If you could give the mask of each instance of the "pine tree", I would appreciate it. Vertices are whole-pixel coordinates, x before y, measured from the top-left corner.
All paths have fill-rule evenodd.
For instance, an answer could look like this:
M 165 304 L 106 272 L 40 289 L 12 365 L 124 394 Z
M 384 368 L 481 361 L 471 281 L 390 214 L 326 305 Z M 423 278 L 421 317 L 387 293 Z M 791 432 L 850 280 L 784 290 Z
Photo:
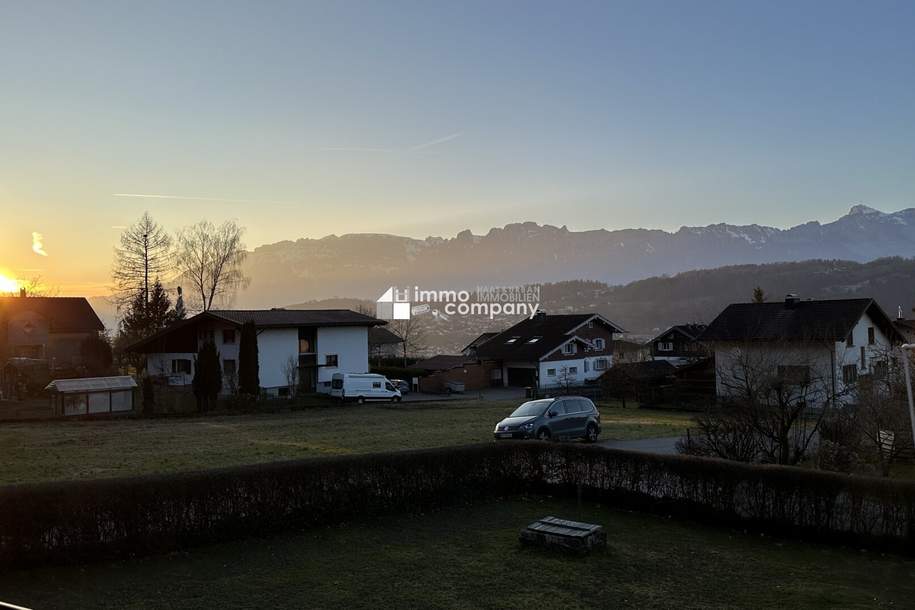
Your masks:
M 199 411 L 204 413 L 208 411 L 211 405 L 215 405 L 217 397 L 222 388 L 222 373 L 218 352 L 215 345 L 212 341 L 205 341 L 201 347 L 195 359 L 195 373 L 192 383 L 193 390 L 197 401 Z
M 249 320 L 242 325 L 239 347 L 239 368 L 238 372 L 239 394 L 253 396 L 259 395 L 259 375 L 258 352 L 257 335 L 255 323 Z
M 764 303 L 766 300 L 766 296 L 763 290 L 760 286 L 756 286 L 753 290 L 752 303 Z

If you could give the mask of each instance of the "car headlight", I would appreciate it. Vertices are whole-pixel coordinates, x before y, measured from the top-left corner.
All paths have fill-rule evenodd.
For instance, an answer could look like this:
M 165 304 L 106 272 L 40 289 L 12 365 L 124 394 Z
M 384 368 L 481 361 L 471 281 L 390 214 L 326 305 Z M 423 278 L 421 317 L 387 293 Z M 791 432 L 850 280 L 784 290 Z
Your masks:
M 533 423 L 527 423 L 522 426 L 523 429 L 528 431 L 533 429 Z

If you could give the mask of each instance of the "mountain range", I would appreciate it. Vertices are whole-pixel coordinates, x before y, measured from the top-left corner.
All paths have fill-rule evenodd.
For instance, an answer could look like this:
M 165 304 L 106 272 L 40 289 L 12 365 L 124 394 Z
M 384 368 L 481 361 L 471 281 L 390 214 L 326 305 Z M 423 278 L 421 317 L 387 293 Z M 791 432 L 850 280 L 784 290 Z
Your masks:
M 450 238 L 432 237 L 421 239 L 383 234 L 347 234 L 261 245 L 250 252 L 245 266 L 252 283 L 238 298 L 234 306 L 257 308 L 341 296 L 374 299 L 390 285 L 432 288 L 471 288 L 481 285 L 512 285 L 582 279 L 617 285 L 645 278 L 720 266 L 825 259 L 864 262 L 883 257 L 915 255 L 915 207 L 888 214 L 863 205 L 854 205 L 846 215 L 827 223 L 812 221 L 786 229 L 757 225 L 716 224 L 700 227 L 683 227 L 674 232 L 655 229 L 639 229 L 571 231 L 563 227 L 524 222 L 491 229 L 483 236 L 465 230 Z

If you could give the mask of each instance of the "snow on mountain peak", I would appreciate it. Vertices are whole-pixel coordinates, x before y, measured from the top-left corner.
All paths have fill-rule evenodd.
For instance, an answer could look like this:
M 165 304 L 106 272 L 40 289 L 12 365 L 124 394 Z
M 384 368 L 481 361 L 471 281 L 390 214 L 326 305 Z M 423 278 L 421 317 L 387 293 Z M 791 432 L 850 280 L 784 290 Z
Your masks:
M 849 215 L 882 215 L 883 213 L 877 210 L 866 205 L 860 204 L 852 206 L 848 214 Z

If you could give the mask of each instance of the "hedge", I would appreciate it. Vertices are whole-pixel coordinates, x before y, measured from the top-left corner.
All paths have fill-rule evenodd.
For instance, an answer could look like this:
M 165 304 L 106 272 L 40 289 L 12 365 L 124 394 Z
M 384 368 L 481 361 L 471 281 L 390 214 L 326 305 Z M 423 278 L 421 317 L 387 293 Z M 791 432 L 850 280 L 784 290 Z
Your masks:
M 677 514 L 724 524 L 759 528 L 776 533 L 910 552 L 914 551 L 915 483 L 844 475 L 789 467 L 750 465 L 696 457 L 650 455 L 576 444 L 519 442 L 282 462 L 171 475 L 0 487 L 0 564 L 17 566 L 55 562 L 76 562 L 141 555 L 247 536 L 337 522 L 368 515 L 413 512 L 495 496 L 525 493 L 577 494 L 600 499 L 615 507 Z

